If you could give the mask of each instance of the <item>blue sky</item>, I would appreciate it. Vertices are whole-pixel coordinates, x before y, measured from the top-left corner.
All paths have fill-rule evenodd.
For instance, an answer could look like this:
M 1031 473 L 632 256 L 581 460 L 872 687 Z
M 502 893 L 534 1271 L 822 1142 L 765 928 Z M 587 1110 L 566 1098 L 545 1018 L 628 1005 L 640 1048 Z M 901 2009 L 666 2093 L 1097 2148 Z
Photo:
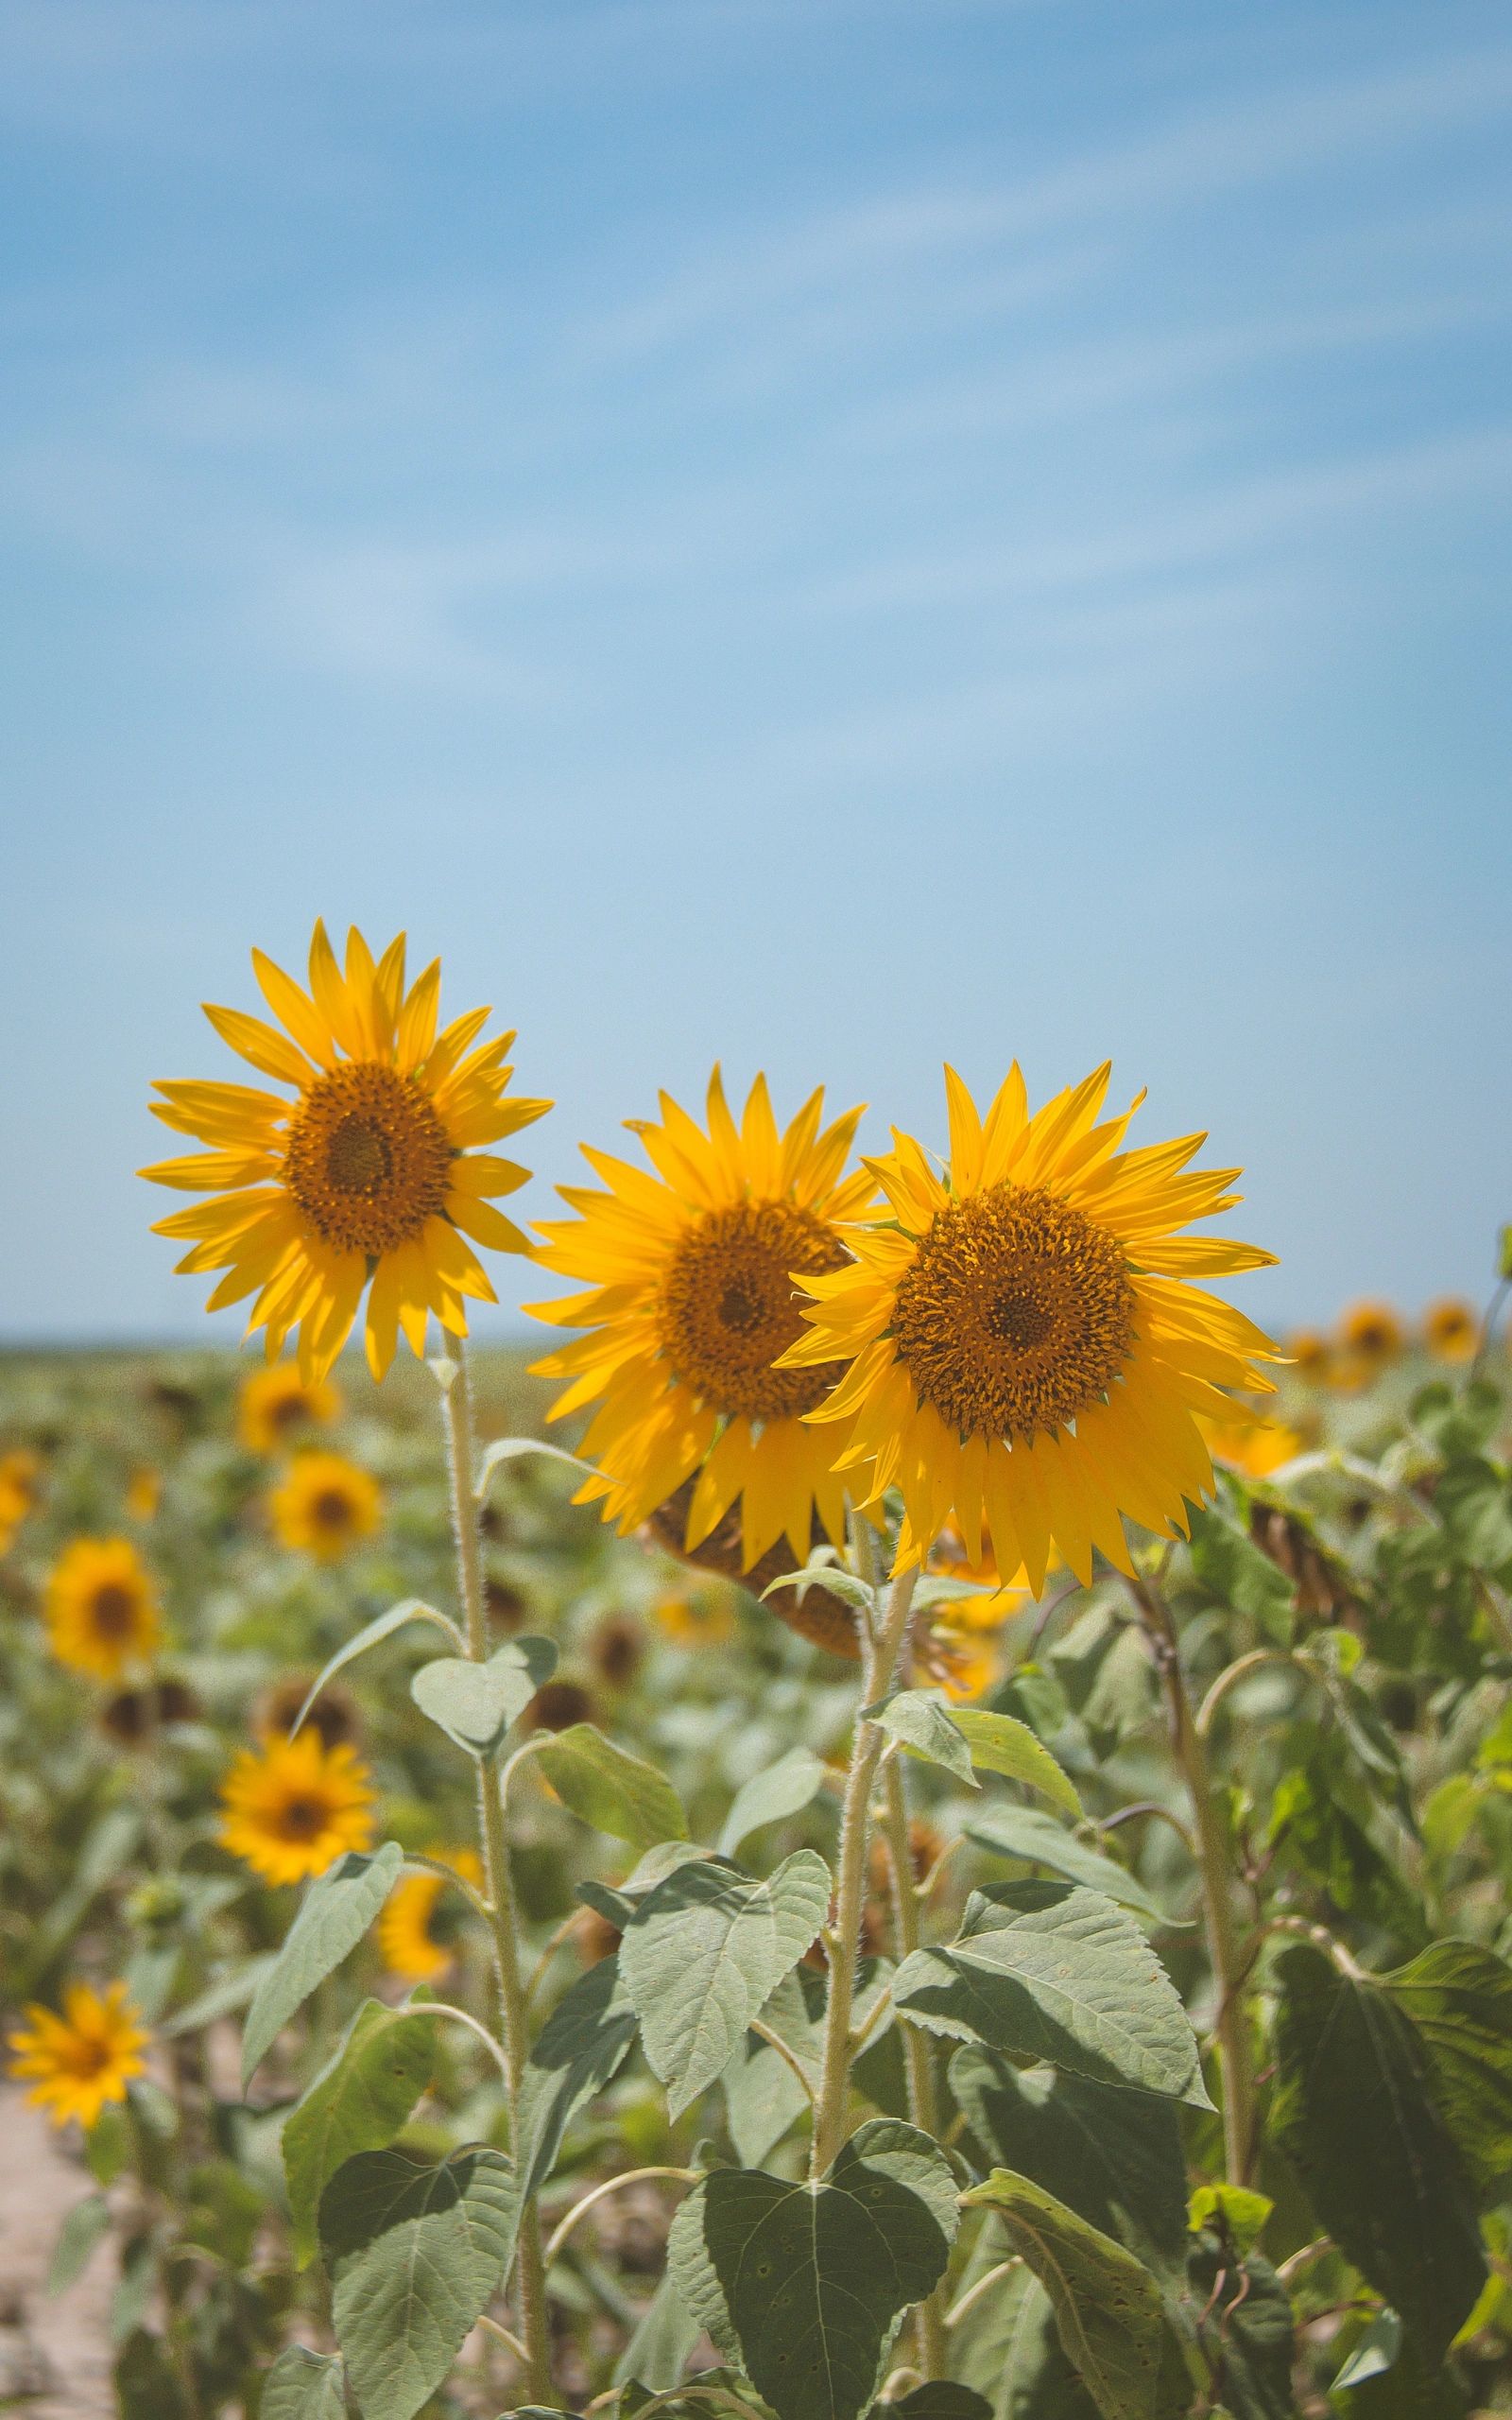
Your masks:
M 252 1001 L 249 945 L 297 959 L 316 913 L 443 954 L 455 1005 L 489 998 L 520 1032 L 519 1080 L 561 1105 L 534 1132 L 539 1216 L 576 1149 L 708 1074 L 768 1068 L 781 1108 L 814 1083 L 941 1140 L 940 1059 L 990 1086 L 1016 1053 L 1040 1095 L 1111 1052 L 1121 1087 L 1150 1086 L 1146 1137 L 1202 1125 L 1248 1173 L 1241 1230 L 1284 1256 L 1241 1298 L 1274 1322 L 1329 1315 L 1351 1292 L 1483 1291 L 1495 1226 L 1512 1214 L 1509 735 L 1512 572 L 1512 20 L 1497 6 L 1331 0 L 5 0 L 0 26 L 0 431 L 3 1118 L 0 1337 L 199 1335 L 198 1284 L 175 1278 L 134 1168 L 161 1140 L 143 1107 L 151 1077 L 233 1071 L 196 1004 Z M 507 1302 L 537 1289 L 504 1263 Z

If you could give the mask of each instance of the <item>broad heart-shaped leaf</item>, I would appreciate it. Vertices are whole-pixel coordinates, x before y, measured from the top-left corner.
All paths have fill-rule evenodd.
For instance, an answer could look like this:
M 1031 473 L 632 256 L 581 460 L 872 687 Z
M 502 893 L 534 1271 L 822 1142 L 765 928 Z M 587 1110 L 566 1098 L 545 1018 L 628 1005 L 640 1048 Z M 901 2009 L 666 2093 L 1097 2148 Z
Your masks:
M 578 2109 L 610 2083 L 633 2045 L 638 2022 L 621 1979 L 617 1954 L 599 1961 L 573 1985 L 551 2014 L 531 2051 L 522 2081 L 519 2159 L 527 2197 L 540 2189 L 556 2163 L 565 2131 Z
M 749 1835 L 764 1826 L 787 1818 L 809 1805 L 822 1786 L 825 1771 L 822 1760 L 809 1748 L 797 1746 L 770 1766 L 751 1776 L 737 1791 L 719 1839 L 720 1853 L 733 1857 Z
M 297 1735 L 318 1698 L 336 1674 L 364 1653 L 415 1620 L 424 1621 L 440 1631 L 460 1651 L 465 1643 L 461 1633 L 450 1617 L 420 1599 L 407 1599 L 386 1610 L 347 1641 L 328 1661 L 308 1692 L 289 1734 Z
M 1013 2244 L 1051 2298 L 1062 2346 L 1105 2420 L 1154 2420 L 1166 2340 L 1166 2325 L 1159 2288 L 1137 2258 L 1027 2177 L 1000 2168 L 961 2198 L 970 2205 L 986 2204 L 996 2210 Z
M 1396 2310 L 1430 2365 L 1441 2356 L 1483 2290 L 1486 2273 L 1470 2189 L 1456 2150 L 1432 2096 L 1427 2056 L 1413 2028 L 1392 1997 L 1372 1983 L 1343 1977 L 1319 1950 L 1297 1944 L 1276 1962 L 1281 1990 L 1274 2037 L 1280 2077 L 1271 2110 L 1271 2130 L 1305 2183 L 1318 2223 Z
M 930 2138 L 905 2123 L 885 2118 L 861 2126 L 818 2184 L 790 2182 L 761 2170 L 716 2169 L 685 2199 L 674 2221 L 668 2244 L 669 2266 L 682 2298 L 728 2359 L 738 2362 L 780 2420 L 855 2420 L 874 2395 L 889 2348 L 905 2311 L 928 2293 L 943 2273 L 958 2221 L 956 2176 L 947 2156 Z
M 322 2249 L 332 2280 L 334 2326 L 365 2420 L 412 2420 L 447 2375 L 467 2335 L 501 2283 L 513 2253 L 520 2204 L 511 2163 L 502 2152 L 474 2144 L 436 2166 L 420 2164 L 392 2150 L 360 2153 L 345 2163 L 325 2189 L 318 2213 Z
M 950 2086 L 988 2168 L 1013 2160 L 1085 2221 L 1120 2242 L 1164 2282 L 1177 2286 L 1185 2273 L 1188 2247 L 1186 2171 L 1177 2105 L 1170 2100 L 1040 2068 L 1022 2071 L 992 2052 L 971 2044 L 956 2051 L 950 2065 Z
M 1414 2026 L 1427 2051 L 1433 2093 L 1468 2169 L 1485 2194 L 1494 2194 L 1512 2171 L 1512 1967 L 1488 1948 L 1455 1938 L 1435 1943 L 1405 1966 L 1381 1978 L 1383 1986 Z
M 341 2045 L 284 2122 L 281 2145 L 292 2218 L 297 2265 L 303 2268 L 318 2251 L 318 2208 L 325 2185 L 347 2158 L 360 2152 L 387 2148 L 404 2123 L 432 2077 L 436 2030 L 429 2018 L 403 2014 L 370 1998 L 360 2006 Z
M 1236 2272 L 1232 2255 L 1217 2237 L 1205 2231 L 1194 2240 L 1190 2256 L 1188 2303 L 1216 2396 L 1234 2420 L 1294 2420 L 1295 2325 L 1290 2300 L 1273 2267 L 1258 2254 L 1250 2254 Z
M 279 2033 L 307 1997 L 361 1940 L 387 1898 L 403 1865 L 403 1850 L 391 1841 L 370 1854 L 348 1851 L 311 1885 L 271 1969 L 262 1978 L 249 2012 L 244 2031 L 242 2070 L 244 2086 Z
M 295 2343 L 282 2352 L 267 2373 L 259 2408 L 260 2420 L 346 2420 L 347 2405 L 343 2378 L 343 2364 L 339 2357 L 319 2355 Z
M 646 2058 L 668 2090 L 669 2115 L 675 2119 L 721 2074 L 741 2045 L 748 2026 L 779 1981 L 796 1965 L 826 1919 L 832 1886 L 828 1866 L 814 1851 L 799 1850 L 759 1885 L 721 1864 L 689 1863 L 671 1874 L 639 1904 L 624 1936 L 619 1961 L 627 1991 L 639 2017 Z
M 910 1688 L 900 1690 L 862 1711 L 865 1718 L 872 1721 L 910 1754 L 943 1767 L 972 1789 L 980 1787 L 973 1774 L 970 1753 L 962 1736 L 954 1724 L 941 1691 Z
M 1041 1905 L 1020 1910 L 992 1906 L 977 1893 L 968 1909 L 968 1929 L 948 1948 L 919 1950 L 902 1962 L 894 1979 L 893 1996 L 900 2015 L 935 2031 L 979 2043 L 1011 2058 L 1040 2061 L 1091 2082 L 1125 2085 L 1209 2109 L 1195 2038 L 1180 1999 L 1146 1939 L 1129 1916 L 1097 1893 L 1073 1887 Z
M 1082 1816 L 1081 1801 L 1072 1781 L 1029 1726 L 1012 1716 L 986 1709 L 959 1707 L 951 1710 L 950 1720 L 966 1742 L 973 1768 L 1022 1783 L 1048 1797 L 1076 1821 Z
M 411 1695 L 418 1707 L 459 1746 L 477 1757 L 494 1752 L 557 1665 L 557 1648 L 552 1640 L 535 1636 L 507 1640 L 484 1664 L 458 1657 L 440 1657 L 421 1667 L 411 1679 Z
M 686 1817 L 677 1792 L 655 1767 L 614 1744 L 590 1723 L 580 1723 L 564 1730 L 535 1752 L 535 1758 L 559 1799 L 585 1823 L 643 1851 L 666 1841 L 689 1837 Z
M 1093 1849 L 1044 1810 L 997 1803 L 973 1810 L 965 1829 L 971 1842 L 999 1856 L 1041 1865 L 1072 1881 L 1094 1889 L 1153 1922 L 1166 1923 L 1162 1910 L 1137 1879 L 1109 1858 Z

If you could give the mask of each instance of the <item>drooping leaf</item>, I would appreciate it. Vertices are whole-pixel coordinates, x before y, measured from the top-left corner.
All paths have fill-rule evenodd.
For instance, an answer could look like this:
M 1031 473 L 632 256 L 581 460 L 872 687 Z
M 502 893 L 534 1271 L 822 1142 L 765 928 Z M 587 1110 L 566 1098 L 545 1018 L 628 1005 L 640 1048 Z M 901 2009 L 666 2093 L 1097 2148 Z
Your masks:
M 590 1723 L 578 1723 L 558 1734 L 536 1752 L 536 1760 L 560 1800 L 583 1821 L 644 1852 L 664 1841 L 688 1838 L 687 1819 L 676 1791 L 655 1766 L 617 1746 Z
M 1367 1980 L 1345 1977 L 1317 1948 L 1300 1944 L 1284 1951 L 1276 1965 L 1281 1992 L 1274 2039 L 1280 2075 L 1270 2115 L 1274 2135 L 1304 2181 L 1318 2221 L 1370 2283 L 1390 2301 L 1430 2362 L 1442 2354 L 1482 2290 L 1486 2273 L 1471 2193 L 1461 2161 L 1432 2095 L 1427 2056 L 1409 2021 L 1388 1995 Z
M 1160 2278 L 1177 2281 L 1184 2275 L 1188 2245 L 1185 2167 L 1177 2105 L 1169 2100 L 1043 2069 L 1021 2070 L 989 2050 L 970 2044 L 954 2053 L 950 2068 L 951 2089 L 989 2168 L 1014 2161 L 1088 2222 L 1119 2241 Z
M 265 2380 L 258 2420 L 345 2420 L 347 2406 L 343 2378 L 343 2363 L 338 2356 L 320 2356 L 301 2345 L 292 2344 L 278 2356 Z
M 110 2204 L 103 2192 L 94 2192 L 75 2203 L 64 2219 L 52 2250 L 46 2279 L 46 2291 L 53 2296 L 66 2291 L 82 2274 L 99 2242 L 109 2231 L 112 2220 Z
M 1435 1942 L 1405 1966 L 1381 1978 L 1383 1986 L 1414 2026 L 1427 2051 L 1433 2093 L 1468 2169 L 1485 2194 L 1495 2194 L 1512 2172 L 1512 1968 L 1489 1948 L 1466 1941 L 1452 1939 Z
M 950 1720 L 966 1742 L 973 1768 L 1022 1783 L 1046 1796 L 1076 1821 L 1082 1817 L 1081 1800 L 1072 1781 L 1029 1726 L 1007 1713 L 958 1706 L 951 1710 Z
M 626 2387 L 633 2379 L 654 2392 L 664 2392 L 676 2385 L 701 2333 L 700 2325 L 683 2305 L 671 2273 L 663 2273 L 651 2302 L 629 2339 L 615 2367 L 613 2383 Z
M 493 1441 L 486 1446 L 479 1457 L 478 1475 L 474 1491 L 476 1500 L 481 1504 L 485 1499 L 495 1473 L 508 1463 L 521 1459 L 539 1457 L 558 1461 L 583 1476 L 597 1478 L 596 1467 L 561 1447 L 545 1441 L 530 1437 L 513 1437 Z
M 555 2009 L 532 2048 L 522 2082 L 520 2162 L 526 2197 L 538 2191 L 555 2166 L 565 2132 L 577 2111 L 607 2085 L 622 2065 L 634 2041 L 638 2022 L 620 1976 L 617 1953 L 599 1961 L 573 1985 Z
M 966 1827 L 968 1839 L 992 1854 L 1043 1866 L 1070 1880 L 1098 1891 L 1153 1922 L 1165 1922 L 1162 1910 L 1143 1885 L 1115 1861 L 1089 1845 L 1044 1810 L 996 1803 L 973 1810 Z
M 928 2136 L 894 2119 L 878 2119 L 859 2128 L 818 2184 L 794 2183 L 760 2170 L 716 2169 L 684 2201 L 674 2221 L 668 2247 L 669 2266 L 686 2305 L 728 2359 L 738 2361 L 780 2420 L 855 2420 L 874 2396 L 889 2346 L 906 2310 L 929 2292 L 944 2272 L 958 2220 L 956 2178 L 947 2156 Z
M 823 1785 L 825 1768 L 821 1759 L 807 1748 L 799 1745 L 748 1779 L 736 1793 L 720 1837 L 719 1849 L 724 1856 L 734 1857 L 747 1837 L 760 1828 L 794 1815 L 810 1804 Z
M 794 1967 L 823 1924 L 832 1893 L 829 1868 L 812 1850 L 799 1850 L 764 1883 L 752 1883 L 725 1865 L 689 1863 L 670 1875 L 638 1905 L 626 1931 L 619 1958 L 626 1989 L 639 2016 L 647 2060 L 669 2091 L 669 2113 L 675 2119 L 722 2072 L 742 2044 L 747 2029 L 781 1979 Z
M 284 2123 L 281 2145 L 292 2217 L 297 2265 L 302 2268 L 314 2257 L 318 2245 L 318 2212 L 323 2188 L 344 2161 L 357 2152 L 386 2148 L 404 2125 L 432 2077 L 435 2043 L 434 2022 L 369 1999 L 359 2008 L 344 2039 Z
M 309 1690 L 291 1727 L 290 1737 L 298 1734 L 315 1703 L 333 1680 L 345 1667 L 412 1622 L 422 1621 L 440 1631 L 460 1653 L 465 1643 L 461 1633 L 451 1617 L 420 1599 L 407 1599 L 394 1605 L 364 1626 L 329 1659 Z
M 1097 2408 L 1063 2351 L 1050 2299 L 1032 2270 L 1016 2257 L 1008 2273 L 999 2278 L 971 2307 L 951 2334 L 951 2361 L 960 2377 L 990 2399 L 995 2420 L 1097 2420 Z M 963 2290 L 1001 2263 L 1005 2244 L 994 2231 L 984 2233 L 961 2283 Z
M 1190 2299 L 1198 2339 L 1211 2380 L 1214 2398 L 1238 2420 L 1294 2420 L 1295 2325 L 1289 2297 L 1270 2263 L 1253 2252 L 1236 2268 L 1232 2253 L 1216 2236 L 1204 2231 L 1193 2245 L 1189 2265 Z
M 1061 2344 L 1105 2420 L 1155 2420 L 1158 2389 L 1165 2354 L 1166 2324 L 1157 2282 L 1130 2253 L 1027 2177 L 1001 2168 L 962 2197 L 968 2205 L 988 2205 L 997 2213 L 1013 2245 L 1043 2287 L 1053 2305 Z
M 311 1993 L 356 1946 L 386 1902 L 402 1868 L 404 1851 L 392 1841 L 369 1854 L 347 1852 L 310 1886 L 274 1963 L 258 1985 L 244 2028 L 242 2070 L 244 2086 L 279 2033 Z
M 932 2031 L 980 2043 L 1013 2059 L 1036 2060 L 1095 2083 L 1125 2085 L 1210 2109 L 1195 2038 L 1184 2008 L 1160 1962 L 1131 1918 L 1101 1894 L 1075 1887 L 1026 1910 L 996 1906 L 975 1893 L 962 1935 L 950 1947 L 921 1949 L 902 1962 L 892 1989 L 899 2014 Z
M 325 2188 L 319 2210 L 320 2243 L 333 2283 L 333 2324 L 365 2420 L 412 2420 L 442 2381 L 479 2315 L 502 2282 L 513 2252 L 520 2207 L 514 2174 L 508 2158 L 489 2147 L 466 2146 L 437 2166 L 417 2163 L 392 2149 L 360 2153 L 346 2162 Z
M 507 1640 L 484 1664 L 458 1657 L 440 1657 L 421 1667 L 413 1676 L 409 1689 L 416 1705 L 462 1749 L 480 1758 L 493 1753 L 556 1667 L 558 1651 L 553 1640 L 532 1636 Z

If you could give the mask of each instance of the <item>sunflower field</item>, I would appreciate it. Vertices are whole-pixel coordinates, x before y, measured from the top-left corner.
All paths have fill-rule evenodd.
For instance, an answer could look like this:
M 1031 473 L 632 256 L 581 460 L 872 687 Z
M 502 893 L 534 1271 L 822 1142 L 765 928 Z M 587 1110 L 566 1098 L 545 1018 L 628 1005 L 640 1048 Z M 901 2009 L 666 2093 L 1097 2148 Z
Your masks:
M 521 1091 L 485 1009 L 441 1018 L 439 969 L 317 929 L 302 981 L 253 953 L 260 1005 L 206 1011 L 241 1069 L 157 1087 L 156 1115 L 184 1149 L 143 1173 L 178 1199 L 158 1225 L 266 1352 L 7 1357 L 0 1365 L 0 1960 L 8 2129 L 44 2125 L 63 2191 L 43 2250 L 51 2296 L 97 2281 L 99 2401 L 60 2401 L 26 2301 L 0 2308 L 0 2408 L 152 2420 L 494 2420 L 497 2414 L 927 2420 L 1443 2420 L 1512 2409 L 1512 1381 L 1496 1270 L 1488 1306 L 1356 1305 L 1331 1332 L 1275 1339 L 1228 1300 L 1272 1255 L 1226 1233 L 1238 1170 L 1206 1167 L 1201 1136 L 1144 1137 L 1104 1069 L 1038 1104 L 1016 1066 L 982 1104 L 947 1070 L 938 1131 L 856 1157 L 858 1113 L 709 1089 L 585 1147 L 586 1181 L 528 1229 L 501 1211 L 528 1170 L 498 1153 L 552 1106 Z M 500 1298 L 543 1323 L 536 1352 L 468 1345 L 471 1305 Z

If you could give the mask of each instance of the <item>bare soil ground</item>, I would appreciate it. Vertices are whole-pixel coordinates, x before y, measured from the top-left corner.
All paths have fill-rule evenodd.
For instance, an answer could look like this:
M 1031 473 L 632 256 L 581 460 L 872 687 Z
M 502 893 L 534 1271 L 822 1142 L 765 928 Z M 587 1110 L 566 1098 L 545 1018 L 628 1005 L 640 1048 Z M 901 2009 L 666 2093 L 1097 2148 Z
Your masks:
M 15 2408 L 29 2420 L 109 2420 L 113 2411 L 108 2322 L 113 2281 L 113 2248 L 109 2241 L 97 2248 L 84 2273 L 68 2291 L 52 2299 L 44 2291 L 47 2268 L 60 2227 L 69 2209 L 92 2189 L 86 2171 L 62 2151 L 44 2118 L 15 2088 L 0 2085 L 0 2409 Z

